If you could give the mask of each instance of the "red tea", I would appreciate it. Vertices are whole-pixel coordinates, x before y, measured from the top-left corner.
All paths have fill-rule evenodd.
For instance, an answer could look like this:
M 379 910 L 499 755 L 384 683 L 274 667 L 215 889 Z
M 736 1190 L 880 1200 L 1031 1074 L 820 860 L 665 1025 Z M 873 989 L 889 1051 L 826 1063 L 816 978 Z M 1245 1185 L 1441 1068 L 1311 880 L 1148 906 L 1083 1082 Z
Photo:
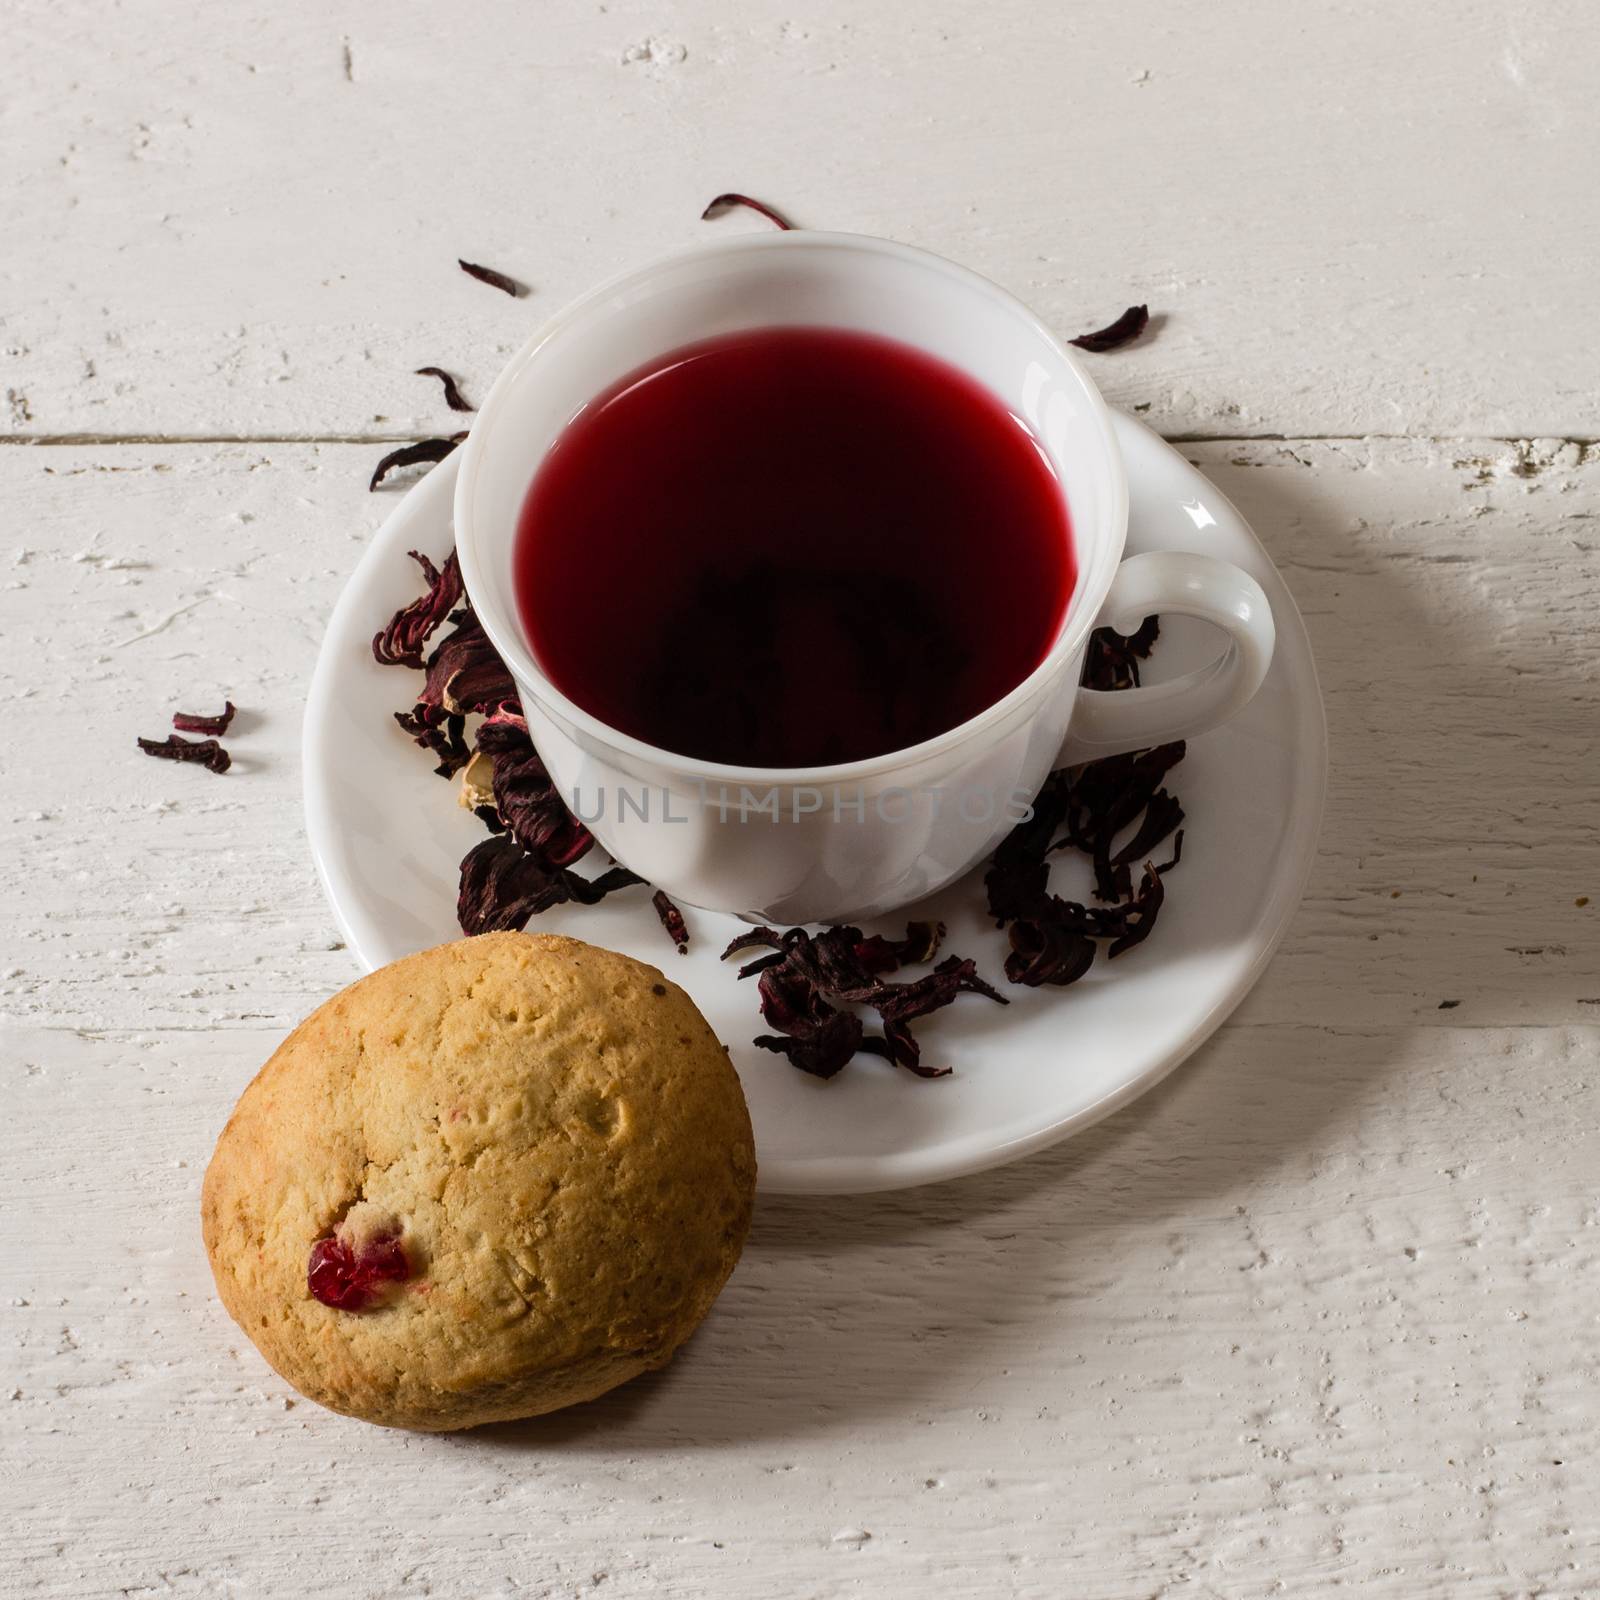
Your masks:
M 520 613 L 539 665 L 563 694 L 613 728 L 673 752 L 725 764 L 797 768 L 857 760 L 910 746 L 953 728 L 1004 696 L 1035 669 L 1054 642 L 1076 573 L 1066 511 L 1052 467 L 1027 427 L 987 390 L 945 363 L 899 343 L 836 329 L 778 328 L 736 334 L 682 349 L 632 374 L 587 406 L 561 434 L 538 470 L 522 510 L 514 560 Z

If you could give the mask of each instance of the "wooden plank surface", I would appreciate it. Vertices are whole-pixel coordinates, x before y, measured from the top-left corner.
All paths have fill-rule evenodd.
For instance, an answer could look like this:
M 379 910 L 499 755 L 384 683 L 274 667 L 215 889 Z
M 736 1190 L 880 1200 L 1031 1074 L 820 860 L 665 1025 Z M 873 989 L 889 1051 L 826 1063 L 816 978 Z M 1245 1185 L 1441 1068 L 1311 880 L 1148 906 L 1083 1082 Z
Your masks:
M 645 3 L 249 5 L 12 0 L 0 60 L 0 703 L 9 711 L 0 781 L 0 1219 L 0 1597 L 781 1596 L 1377 1596 L 1381 1600 L 1589 1596 L 1600 1588 L 1592 1360 L 1600 1156 L 1600 364 L 1592 334 L 1599 37 L 1579 0 L 1085 6 Z M 364 491 L 379 442 L 453 424 L 420 364 L 451 367 L 475 397 L 537 321 L 609 272 L 755 221 L 697 222 L 704 200 L 728 186 L 763 194 L 807 224 L 887 234 L 949 254 L 1007 284 L 1067 334 L 1147 299 L 1159 320 L 1146 342 L 1096 361 L 1108 394 L 1183 444 L 1253 522 L 1307 615 L 1328 702 L 1333 772 L 1321 857 L 1302 910 L 1260 987 L 1199 1056 L 1154 1093 L 1072 1144 L 1001 1172 L 899 1196 L 762 1203 L 748 1253 L 708 1324 L 671 1369 L 568 1416 L 451 1440 L 368 1431 L 291 1398 L 215 1304 L 195 1226 L 199 1174 L 235 1095 L 291 1024 L 355 974 L 314 882 L 300 820 L 299 715 L 325 616 L 391 498 Z M 131 740 L 229 694 L 242 708 L 227 777 L 141 760 Z M 514 302 L 460 275 L 457 255 L 513 271 L 533 292 Z
M 1092 1595 L 1121 1600 L 1190 1593 L 1254 1600 L 1287 1593 L 1470 1597 L 1593 1593 L 1597 1529 L 1590 1373 L 1596 1243 L 1594 1029 L 1373 1031 L 1273 1026 L 1229 1029 L 1137 1108 L 1030 1162 L 925 1192 L 762 1205 L 746 1257 L 704 1330 L 671 1368 L 576 1412 L 452 1439 L 366 1430 L 292 1399 L 219 1310 L 193 1224 L 198 1179 L 224 1100 L 276 1038 L 270 1031 L 86 1037 L 46 1030 L 12 1033 L 7 1060 L 7 1210 L 32 1246 L 7 1317 L 18 1344 L 3 1384 L 9 1595 L 672 1595 Z M 51 1141 L 16 1136 L 18 1115 L 55 1128 Z M 96 1115 L 63 1120 L 64 1086 Z
M 0 451 L 0 494 L 28 541 L 0 590 L 11 739 L 31 756 L 0 771 L 7 937 L 0 1207 L 7 1219 L 4 1487 L 15 1563 L 0 1592 L 15 1594 L 927 1594 L 1107 1595 L 1315 1593 L 1345 1585 L 1378 1595 L 1580 1594 L 1594 1578 L 1593 1408 L 1580 1355 L 1592 1335 L 1596 1157 L 1600 1157 L 1596 697 L 1596 457 L 1579 449 L 1378 442 L 1213 444 L 1189 451 L 1254 521 L 1302 600 L 1325 682 L 1335 770 L 1321 863 L 1287 944 L 1242 1012 L 1171 1084 L 1074 1144 L 996 1175 L 875 1200 L 764 1202 L 748 1254 L 712 1321 L 672 1371 L 568 1418 L 447 1442 L 364 1431 L 289 1398 L 213 1302 L 194 1223 L 198 1175 L 235 1094 L 291 1023 L 353 974 L 310 873 L 298 807 L 298 714 L 322 619 L 389 497 L 364 492 L 371 445 L 68 446 Z M 244 705 L 227 777 L 139 760 L 130 743 L 180 702 Z
M 698 211 L 725 187 L 766 195 L 808 225 L 893 235 L 992 274 L 1067 334 L 1099 326 L 1131 300 L 1147 300 L 1164 319 L 1148 345 L 1100 361 L 1109 393 L 1169 434 L 1600 435 L 1592 340 L 1583 336 L 1600 228 L 1589 182 L 1600 137 L 1599 43 L 1584 0 L 1273 5 L 1217 0 L 1201 16 L 1158 1 L 1041 7 L 1017 1 L 711 6 L 650 0 L 571 6 L 489 0 L 443 13 L 423 1 L 225 6 L 162 0 L 114 11 L 86 0 L 14 0 L 8 12 L 0 162 L 0 427 L 15 435 L 363 436 L 435 430 L 450 420 L 420 365 L 454 367 L 478 394 L 530 329 L 604 274 L 711 236 Z M 458 255 L 503 266 L 535 291 L 514 302 L 459 275 Z

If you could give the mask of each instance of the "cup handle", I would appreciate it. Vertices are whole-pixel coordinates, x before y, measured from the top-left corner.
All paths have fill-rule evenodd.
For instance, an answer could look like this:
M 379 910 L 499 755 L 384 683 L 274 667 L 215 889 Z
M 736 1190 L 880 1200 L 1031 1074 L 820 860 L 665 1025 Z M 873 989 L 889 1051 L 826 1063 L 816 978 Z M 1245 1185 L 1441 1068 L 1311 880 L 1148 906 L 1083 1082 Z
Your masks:
M 1120 565 L 1095 624 L 1131 634 L 1150 614 L 1183 614 L 1213 623 L 1228 636 L 1228 649 L 1209 665 L 1162 684 L 1115 691 L 1080 690 L 1057 766 L 1070 765 L 1201 733 L 1229 719 L 1251 700 L 1266 676 L 1275 644 L 1275 624 L 1266 596 L 1256 580 L 1232 564 L 1199 553 L 1156 550 L 1132 556 Z

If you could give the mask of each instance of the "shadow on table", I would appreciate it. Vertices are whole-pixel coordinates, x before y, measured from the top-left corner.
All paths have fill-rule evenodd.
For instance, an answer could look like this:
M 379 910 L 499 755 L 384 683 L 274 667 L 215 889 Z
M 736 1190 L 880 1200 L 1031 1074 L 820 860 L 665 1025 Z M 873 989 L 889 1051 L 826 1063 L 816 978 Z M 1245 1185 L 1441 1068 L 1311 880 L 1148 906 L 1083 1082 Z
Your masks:
M 1397 871 L 1427 858 L 1439 839 L 1511 808 L 1524 788 L 1527 743 L 1571 721 L 1572 685 L 1526 676 L 1506 695 L 1507 620 L 1486 628 L 1470 571 L 1445 605 L 1420 556 L 1378 537 L 1351 549 L 1349 508 L 1308 477 L 1304 499 L 1291 499 L 1281 475 L 1224 470 L 1203 462 L 1251 519 L 1294 586 L 1317 646 L 1330 715 L 1332 780 L 1322 862 L 1307 895 L 1323 912 L 1354 907 L 1309 955 L 1330 977 L 1292 1021 L 1251 1024 L 1252 1006 L 1160 1087 L 1075 1140 L 1011 1167 L 928 1188 L 867 1197 L 763 1200 L 744 1259 L 710 1320 L 672 1366 L 579 1409 L 471 1434 L 474 1448 L 610 1454 L 789 1440 L 947 1412 L 993 1364 L 993 1348 L 1009 1325 L 1035 1326 L 1062 1367 L 1077 1359 L 1075 1341 L 1104 1339 L 1105 1322 L 1080 1309 L 1117 1290 L 1119 1262 L 1197 1219 L 1240 1210 L 1265 1179 L 1310 1183 L 1406 1061 L 1413 1034 L 1433 1022 L 1465 1020 L 1466 1013 L 1435 1014 L 1438 995 L 1416 998 L 1415 1021 L 1395 1020 L 1394 996 L 1410 980 L 1439 982 L 1437 951 L 1427 972 L 1414 946 L 1388 940 L 1407 908 L 1388 911 L 1388 891 L 1349 881 L 1353 858 L 1369 848 Z M 1507 939 L 1453 938 L 1449 908 L 1435 914 L 1452 946 L 1450 994 L 1504 993 Z M 1412 702 L 1418 673 L 1449 669 L 1449 693 L 1476 721 L 1470 745 L 1450 726 L 1419 726 Z M 1531 972 L 1519 994 L 1571 1001 L 1570 971 Z M 1375 991 L 1389 1004 L 1363 1029 Z M 1408 767 L 1390 753 L 1420 744 Z M 1391 781 L 1363 780 L 1393 763 Z M 1419 797 L 1438 813 L 1417 819 Z
M 1359 1116 L 1364 1091 L 1387 1070 L 1390 1051 L 1382 1037 L 1327 1036 L 1305 1060 L 1284 1060 L 1279 1029 L 1225 1033 L 1145 1099 L 1070 1142 L 1010 1167 L 931 1187 L 883 1195 L 818 1199 L 775 1197 L 761 1202 L 745 1257 L 709 1321 L 672 1365 L 590 1404 L 548 1417 L 476 1431 L 469 1440 L 494 1448 L 607 1454 L 796 1439 L 947 1408 L 994 1361 L 987 1347 L 1012 1323 L 1037 1324 L 1069 1365 L 1080 1323 L 1061 1302 L 1114 1290 L 1118 1241 L 1181 1226 L 1184 1218 L 1226 1207 L 1281 1163 L 1310 1161 L 1337 1122 Z

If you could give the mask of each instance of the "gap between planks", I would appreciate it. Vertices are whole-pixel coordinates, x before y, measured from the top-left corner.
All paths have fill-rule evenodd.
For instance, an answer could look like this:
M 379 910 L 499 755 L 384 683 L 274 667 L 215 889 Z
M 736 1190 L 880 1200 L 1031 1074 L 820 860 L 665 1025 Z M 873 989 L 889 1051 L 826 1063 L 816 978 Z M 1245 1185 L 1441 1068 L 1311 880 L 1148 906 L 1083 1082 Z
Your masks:
M 1314 1035 L 1337 1039 L 1391 1040 L 1403 1029 L 1430 1028 L 1455 1032 L 1561 1032 L 1586 1034 L 1600 1027 L 1600 1020 L 1531 1021 L 1527 1020 L 1455 1021 L 1425 1009 L 1414 1017 L 1386 1025 L 1364 1027 L 1337 1023 L 1228 1017 L 1216 1032 L 1194 1048 L 1198 1052 L 1224 1031 L 1231 1035 L 1249 1034 Z M 0 1033 L 8 1031 L 71 1035 L 87 1043 L 124 1044 L 160 1035 L 248 1036 L 254 1034 L 277 1036 L 295 1024 L 290 1020 L 277 1020 L 257 1015 L 245 1021 L 206 1023 L 156 1022 L 137 1025 L 96 1027 L 32 1017 L 25 1019 L 0 1019 Z M 1600 1001 L 1578 1000 L 1580 1006 L 1600 1005 Z
M 279 445 L 360 445 L 408 443 L 439 436 L 435 433 L 410 431 L 394 433 L 334 434 L 134 434 L 130 433 L 0 434 L 0 445 L 38 448 L 104 446 Z M 1496 443 L 1510 446 L 1538 439 L 1584 447 L 1600 444 L 1600 434 L 1564 433 L 1553 434 L 1492 432 L 1417 433 L 1399 432 L 1330 433 L 1220 433 L 1185 431 L 1161 435 L 1169 444 L 1223 444 L 1417 442 L 1437 444 Z

